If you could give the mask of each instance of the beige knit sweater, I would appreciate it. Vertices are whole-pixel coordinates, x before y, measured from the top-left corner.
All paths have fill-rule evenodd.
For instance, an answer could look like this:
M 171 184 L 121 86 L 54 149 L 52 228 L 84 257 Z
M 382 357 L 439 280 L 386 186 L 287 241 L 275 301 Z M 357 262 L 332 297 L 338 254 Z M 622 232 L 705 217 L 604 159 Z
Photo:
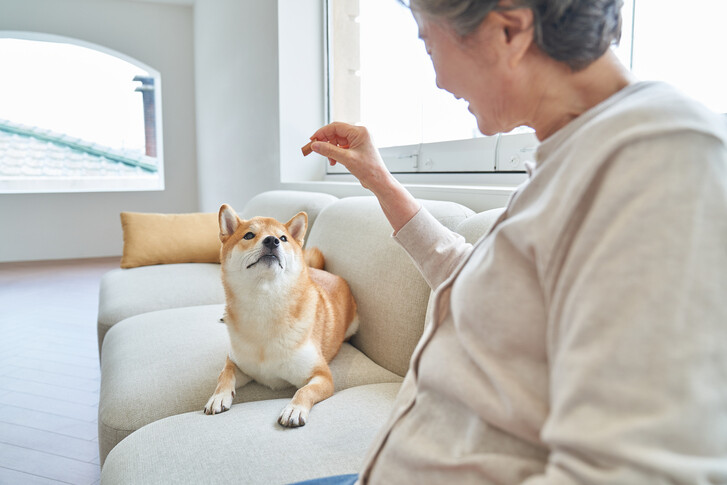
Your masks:
M 423 209 L 396 236 L 436 293 L 431 319 L 416 350 L 390 420 L 369 453 L 360 481 L 381 484 L 456 484 L 479 483 L 576 484 L 727 483 L 727 135 L 724 121 L 662 83 L 633 84 L 573 121 L 541 144 L 528 181 L 517 190 L 494 229 L 473 246 L 440 225 Z

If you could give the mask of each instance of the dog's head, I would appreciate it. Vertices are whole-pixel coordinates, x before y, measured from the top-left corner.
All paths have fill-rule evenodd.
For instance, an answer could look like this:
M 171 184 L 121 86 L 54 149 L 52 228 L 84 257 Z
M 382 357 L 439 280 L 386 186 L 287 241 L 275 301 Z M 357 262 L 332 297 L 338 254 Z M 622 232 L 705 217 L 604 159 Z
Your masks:
M 270 278 L 283 274 L 298 274 L 303 266 L 302 247 L 306 231 L 308 218 L 306 212 L 300 212 L 286 223 L 282 223 L 273 218 L 257 217 L 242 221 L 231 207 L 225 204 L 221 208 L 219 212 L 220 239 L 222 243 L 221 262 L 226 272 L 240 271 L 248 275 Z

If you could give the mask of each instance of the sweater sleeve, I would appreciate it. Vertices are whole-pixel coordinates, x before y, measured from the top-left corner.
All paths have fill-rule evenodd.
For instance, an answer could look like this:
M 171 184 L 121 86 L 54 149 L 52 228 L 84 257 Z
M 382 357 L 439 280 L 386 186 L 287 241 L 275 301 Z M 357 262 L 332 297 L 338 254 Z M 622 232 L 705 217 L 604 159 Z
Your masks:
M 470 254 L 472 247 L 462 236 L 446 228 L 433 217 L 423 206 L 412 219 L 393 236 L 408 254 L 431 288 L 435 289 L 444 282 L 457 266 L 463 260 Z
M 621 150 L 594 196 L 593 202 L 557 272 L 549 308 L 548 352 L 551 377 L 550 411 L 540 438 L 552 450 L 544 474 L 527 479 L 526 484 L 564 484 L 727 483 L 727 240 L 727 158 L 724 145 L 717 138 L 692 132 L 672 134 L 666 139 L 641 141 Z M 633 190 L 624 189 L 624 179 Z

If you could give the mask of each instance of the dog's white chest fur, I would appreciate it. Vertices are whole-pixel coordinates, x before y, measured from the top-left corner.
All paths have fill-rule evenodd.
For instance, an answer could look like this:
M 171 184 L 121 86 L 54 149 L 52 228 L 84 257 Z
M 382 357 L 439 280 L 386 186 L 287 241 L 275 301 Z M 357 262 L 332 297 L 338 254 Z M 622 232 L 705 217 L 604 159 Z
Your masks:
M 257 343 L 234 337 L 230 332 L 231 348 L 230 357 L 241 370 L 256 381 L 274 389 L 281 389 L 293 385 L 299 388 L 305 385 L 316 363 L 320 359 L 318 350 L 311 342 L 292 348 L 285 342 L 277 342 Z
M 320 359 L 320 352 L 312 342 L 307 342 L 305 333 L 309 328 L 308 322 L 289 321 L 287 295 L 290 290 L 286 287 L 294 282 L 279 277 L 269 281 L 260 281 L 254 288 L 247 284 L 242 284 L 237 293 L 238 297 L 235 307 L 229 309 L 231 314 L 240 315 L 239 321 L 228 321 L 228 329 L 231 346 L 230 357 L 242 372 L 257 381 L 274 389 L 284 388 L 292 384 L 297 387 L 304 386 L 315 365 Z

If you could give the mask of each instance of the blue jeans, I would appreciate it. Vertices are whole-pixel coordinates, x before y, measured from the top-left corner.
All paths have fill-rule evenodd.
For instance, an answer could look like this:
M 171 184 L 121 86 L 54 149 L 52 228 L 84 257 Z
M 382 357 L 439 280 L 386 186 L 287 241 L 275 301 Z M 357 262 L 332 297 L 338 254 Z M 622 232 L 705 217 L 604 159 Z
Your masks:
M 358 474 L 350 474 L 348 475 L 342 475 L 319 478 L 311 480 L 296 483 L 291 485 L 354 485 L 358 478 Z

